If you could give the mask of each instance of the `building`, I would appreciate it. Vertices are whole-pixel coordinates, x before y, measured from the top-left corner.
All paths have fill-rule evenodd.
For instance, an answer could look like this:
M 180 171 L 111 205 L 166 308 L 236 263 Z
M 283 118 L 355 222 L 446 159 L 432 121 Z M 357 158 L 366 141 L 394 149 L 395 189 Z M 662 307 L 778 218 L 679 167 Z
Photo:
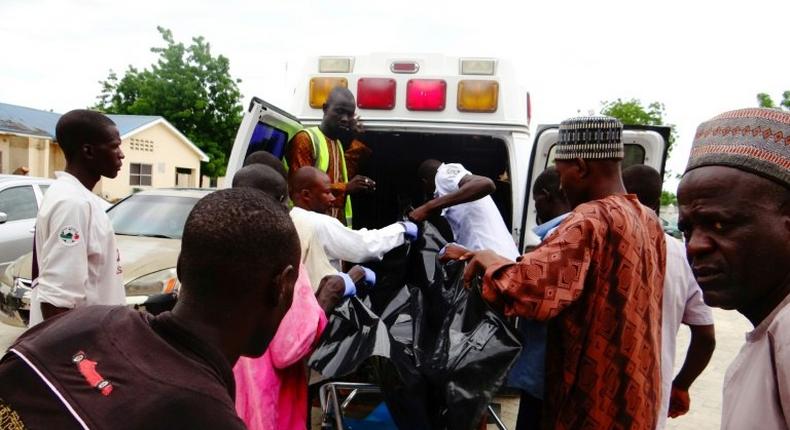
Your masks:
M 93 191 L 108 201 L 115 201 L 137 190 L 155 187 L 198 187 L 200 178 L 200 163 L 209 157 L 166 120 L 160 116 L 120 115 L 108 115 L 117 125 L 122 141 L 122 149 L 125 155 L 123 166 L 115 179 L 102 178 Z M 23 173 L 25 168 L 29 176 L 54 177 L 54 172 L 65 169 L 65 158 L 55 139 L 55 127 L 61 114 L 13 105 L 0 103 L 0 173 Z

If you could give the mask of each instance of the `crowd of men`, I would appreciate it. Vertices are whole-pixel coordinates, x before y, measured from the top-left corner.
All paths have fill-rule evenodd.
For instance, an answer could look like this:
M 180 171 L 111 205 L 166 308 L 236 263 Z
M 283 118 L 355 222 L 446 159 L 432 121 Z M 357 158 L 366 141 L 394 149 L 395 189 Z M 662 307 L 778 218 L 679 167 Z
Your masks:
M 110 221 L 92 190 L 101 177 L 115 177 L 123 159 L 117 127 L 100 112 L 73 110 L 59 119 L 56 135 L 68 163 L 45 197 L 36 223 L 30 329 L 11 346 L 0 363 L 0 426 L 11 429 L 130 428 L 300 429 L 308 422 L 309 399 L 305 361 L 318 342 L 333 310 L 342 300 L 376 284 L 375 273 L 360 264 L 381 259 L 385 253 L 418 236 L 418 224 L 439 213 L 447 220 L 456 241 L 440 251 L 441 260 L 466 260 L 465 282 L 480 276 L 483 298 L 517 323 L 524 345 L 506 384 L 522 392 L 517 429 L 655 429 L 690 410 L 689 387 L 705 368 L 716 344 L 710 306 L 738 310 L 755 326 L 724 380 L 723 430 L 790 428 L 790 113 L 767 109 L 745 109 L 721 114 L 698 127 L 678 193 L 680 224 L 686 244 L 665 234 L 657 214 L 662 181 L 660 173 L 646 166 L 623 167 L 622 123 L 610 117 L 578 117 L 561 122 L 554 165 L 538 175 L 532 190 L 539 225 L 534 230 L 542 243 L 521 255 L 492 199 L 496 184 L 458 164 L 426 159 L 415 173 L 429 198 L 404 220 L 376 230 L 352 229 L 353 209 L 348 195 L 374 193 L 376 181 L 358 174 L 360 163 L 372 153 L 364 144 L 352 93 L 337 88 L 326 101 L 323 123 L 294 135 L 283 161 L 265 152 L 252 153 L 234 176 L 232 188 L 211 193 L 197 203 L 186 221 L 178 264 L 181 289 L 174 309 L 156 316 L 124 307 L 123 272 Z M 681 323 L 691 327 L 691 342 L 681 370 L 674 374 L 675 339 Z

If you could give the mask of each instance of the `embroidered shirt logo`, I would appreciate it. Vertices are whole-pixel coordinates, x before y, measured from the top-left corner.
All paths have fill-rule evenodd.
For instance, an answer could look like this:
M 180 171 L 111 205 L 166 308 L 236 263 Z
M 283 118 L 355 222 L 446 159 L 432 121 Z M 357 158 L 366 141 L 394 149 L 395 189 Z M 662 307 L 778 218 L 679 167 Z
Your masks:
M 77 229 L 71 226 L 67 226 L 60 231 L 58 235 L 59 240 L 67 246 L 72 246 L 76 244 L 81 240 L 81 236 Z
M 95 388 L 105 396 L 109 396 L 113 389 L 113 385 L 107 380 L 102 377 L 96 369 L 98 363 L 88 359 L 85 352 L 79 351 L 72 357 L 72 361 L 77 367 L 79 371 L 91 387 Z
M 453 177 L 457 175 L 462 171 L 459 170 L 461 169 L 456 166 L 449 166 L 446 171 L 447 175 Z

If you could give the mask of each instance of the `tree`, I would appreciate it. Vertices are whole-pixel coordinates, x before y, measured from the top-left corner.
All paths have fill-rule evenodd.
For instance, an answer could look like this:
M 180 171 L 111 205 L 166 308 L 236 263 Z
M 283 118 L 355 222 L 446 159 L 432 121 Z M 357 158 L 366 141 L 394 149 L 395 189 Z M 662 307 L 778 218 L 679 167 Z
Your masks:
M 660 205 L 662 206 L 677 205 L 677 198 L 675 194 L 665 190 L 662 190 L 660 198 Z
M 107 79 L 100 82 L 102 91 L 94 108 L 108 113 L 142 115 L 162 115 L 210 157 L 210 161 L 201 165 L 202 174 L 213 177 L 224 176 L 229 154 L 242 117 L 241 94 L 237 85 L 242 80 L 232 78 L 229 69 L 229 60 L 221 55 L 215 57 L 211 54 L 210 45 L 202 36 L 192 38 L 192 44 L 187 47 L 182 43 L 175 43 L 172 32 L 162 27 L 156 27 L 167 46 L 154 47 L 150 50 L 159 55 L 158 61 L 147 69 L 140 70 L 130 65 L 121 79 L 111 69 Z
M 624 125 L 666 125 L 672 127 L 667 146 L 667 157 L 670 155 L 676 140 L 676 133 L 672 124 L 665 124 L 664 118 L 665 114 L 665 108 L 663 103 L 654 101 L 644 107 L 639 99 L 632 99 L 625 101 L 618 99 L 615 101 L 608 101 L 602 102 L 601 114 L 614 117 L 620 120 Z M 661 198 L 661 205 L 676 204 L 677 200 L 675 194 L 668 191 L 662 191 Z M 665 179 L 672 174 L 668 169 L 665 173 Z
M 625 101 L 619 98 L 615 101 L 606 101 L 602 102 L 601 114 L 617 118 L 625 125 L 652 125 L 656 126 L 663 125 L 668 126 L 672 128 L 669 138 L 667 153 L 670 154 L 676 140 L 676 133 L 672 124 L 666 124 L 664 119 L 665 113 L 665 107 L 663 103 L 653 101 L 644 107 L 639 99 L 632 99 Z
M 771 97 L 766 93 L 761 93 L 757 94 L 758 106 L 766 108 L 772 108 L 786 110 L 790 111 L 790 89 L 782 94 L 782 101 L 777 106 Z

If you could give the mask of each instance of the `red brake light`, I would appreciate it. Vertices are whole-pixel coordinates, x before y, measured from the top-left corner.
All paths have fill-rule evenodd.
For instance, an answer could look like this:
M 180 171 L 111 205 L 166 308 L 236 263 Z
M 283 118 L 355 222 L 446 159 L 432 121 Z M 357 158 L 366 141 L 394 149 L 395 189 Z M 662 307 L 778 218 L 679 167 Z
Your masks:
M 406 101 L 407 109 L 421 111 L 440 111 L 444 110 L 446 101 L 446 81 L 437 79 L 413 79 L 408 81 L 407 86 L 407 99 Z
M 386 78 L 361 78 L 358 80 L 357 93 L 357 107 L 367 109 L 381 109 L 390 110 L 394 108 L 395 104 L 396 82 L 394 79 Z

